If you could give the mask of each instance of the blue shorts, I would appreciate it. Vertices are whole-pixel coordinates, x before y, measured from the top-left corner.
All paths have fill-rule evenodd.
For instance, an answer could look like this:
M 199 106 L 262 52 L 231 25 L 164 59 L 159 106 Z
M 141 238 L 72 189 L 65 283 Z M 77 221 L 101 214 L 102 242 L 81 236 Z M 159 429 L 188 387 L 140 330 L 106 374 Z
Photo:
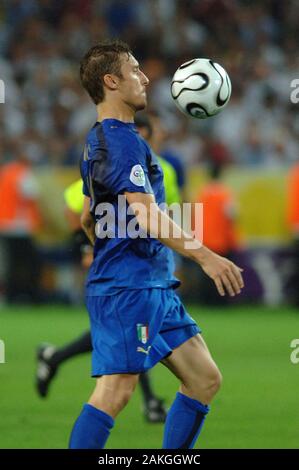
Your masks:
M 92 342 L 93 347 L 92 358 L 92 377 L 122 373 L 139 373 L 144 372 L 169 355 L 173 350 L 192 337 L 201 332 L 195 322 L 187 312 L 173 289 L 150 288 L 150 289 L 123 290 L 112 296 L 87 296 L 86 303 L 90 318 Z

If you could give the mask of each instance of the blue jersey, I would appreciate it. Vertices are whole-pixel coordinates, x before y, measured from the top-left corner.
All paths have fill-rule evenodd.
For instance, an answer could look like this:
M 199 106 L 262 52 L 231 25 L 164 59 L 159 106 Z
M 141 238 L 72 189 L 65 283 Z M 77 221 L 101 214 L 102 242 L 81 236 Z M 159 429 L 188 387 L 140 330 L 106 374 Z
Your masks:
M 101 122 L 97 122 L 88 133 L 83 158 L 81 162 L 81 173 L 83 181 L 83 193 L 91 199 L 90 211 L 95 219 L 99 233 L 107 233 L 107 226 L 114 216 L 114 232 L 113 237 L 97 238 L 94 250 L 94 260 L 88 274 L 86 287 L 88 296 L 109 295 L 115 294 L 122 289 L 165 288 L 177 286 L 179 282 L 174 276 L 174 264 L 172 251 L 158 240 L 147 236 L 133 238 L 129 223 L 136 217 L 127 214 L 128 204 L 120 208 L 119 196 L 127 192 L 153 193 L 158 204 L 165 203 L 165 195 L 162 170 L 155 155 L 149 146 L 139 134 L 134 123 L 127 123 L 114 119 L 106 119 Z M 113 210 L 108 222 L 107 212 L 101 209 L 108 203 Z M 123 230 L 123 221 L 125 221 L 125 234 Z M 137 224 L 133 223 L 132 227 L 136 228 Z

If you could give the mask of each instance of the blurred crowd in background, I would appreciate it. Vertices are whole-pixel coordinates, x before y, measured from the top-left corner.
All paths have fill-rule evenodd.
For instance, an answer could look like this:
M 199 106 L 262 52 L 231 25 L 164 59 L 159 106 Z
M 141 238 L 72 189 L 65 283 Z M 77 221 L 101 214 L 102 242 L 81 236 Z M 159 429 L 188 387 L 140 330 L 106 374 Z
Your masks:
M 299 1 L 292 0 L 1 0 L 0 5 L 0 80 L 5 86 L 5 103 L 0 104 L 0 270 L 0 301 L 4 293 L 7 301 L 15 301 L 18 281 L 27 294 L 19 298 L 40 301 L 36 284 L 40 283 L 43 291 L 61 290 L 74 297 L 79 289 L 74 289 L 74 271 L 69 269 L 64 233 L 67 229 L 63 212 L 63 189 L 79 176 L 78 165 L 87 132 L 96 120 L 95 108 L 79 82 L 79 63 L 86 51 L 100 40 L 106 38 L 120 38 L 129 43 L 144 72 L 149 78 L 148 101 L 154 127 L 153 150 L 174 165 L 182 198 L 200 201 L 218 192 L 218 214 L 216 218 L 206 209 L 206 215 L 212 222 L 208 229 L 213 239 L 207 245 L 214 249 L 215 237 L 222 236 L 221 244 L 226 243 L 222 255 L 238 251 L 237 261 L 244 267 L 247 284 L 243 298 L 248 301 L 262 300 L 272 305 L 291 300 L 299 306 L 299 122 L 298 105 L 291 100 L 292 82 L 299 78 Z M 225 67 L 231 78 L 233 90 L 229 106 L 219 115 L 207 120 L 189 119 L 177 110 L 170 93 L 171 77 L 181 64 L 195 57 L 211 58 Z M 194 290 L 193 299 L 198 300 L 208 287 L 198 288 L 198 268 L 186 267 L 184 285 Z M 239 219 L 246 238 L 228 246 L 222 227 L 229 221 L 228 231 Z M 205 188 L 201 172 L 212 174 L 219 173 L 218 180 Z M 222 169 L 227 170 L 229 186 L 222 186 Z M 40 243 L 45 235 L 49 238 L 36 249 L 35 240 L 37 231 Z M 224 199 L 232 202 L 229 212 Z M 72 169 L 72 177 L 64 177 Z M 76 285 L 82 285 L 82 275 Z M 214 299 L 214 290 L 209 297 Z
M 163 146 L 172 150 L 188 165 L 203 164 L 212 160 L 244 166 L 287 166 L 297 160 L 299 155 L 299 119 L 296 107 L 290 100 L 290 81 L 299 76 L 298 29 L 299 5 L 296 0 L 250 0 L 48 0 L 3 0 L 0 4 L 0 77 L 6 84 L 6 104 L 0 107 L 0 159 L 5 162 L 21 145 L 37 163 L 51 165 L 76 165 L 79 159 L 86 131 L 95 119 L 94 107 L 80 85 L 78 77 L 79 60 L 89 47 L 104 37 L 119 37 L 130 44 L 151 82 L 149 89 L 149 104 L 162 115 L 165 132 Z M 232 78 L 233 92 L 230 104 L 226 111 L 215 118 L 200 122 L 189 120 L 177 112 L 170 94 L 170 78 L 181 63 L 195 57 L 210 57 L 224 66 Z

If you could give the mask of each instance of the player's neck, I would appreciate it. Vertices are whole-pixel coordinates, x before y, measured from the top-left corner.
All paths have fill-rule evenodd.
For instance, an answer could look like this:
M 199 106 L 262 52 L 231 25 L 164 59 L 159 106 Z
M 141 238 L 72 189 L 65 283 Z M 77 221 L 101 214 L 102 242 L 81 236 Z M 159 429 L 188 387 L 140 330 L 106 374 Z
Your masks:
M 120 121 L 127 122 L 134 122 L 135 111 L 130 107 L 124 103 L 118 103 L 104 102 L 97 106 L 97 113 L 98 121 L 102 121 L 105 119 L 116 119 Z

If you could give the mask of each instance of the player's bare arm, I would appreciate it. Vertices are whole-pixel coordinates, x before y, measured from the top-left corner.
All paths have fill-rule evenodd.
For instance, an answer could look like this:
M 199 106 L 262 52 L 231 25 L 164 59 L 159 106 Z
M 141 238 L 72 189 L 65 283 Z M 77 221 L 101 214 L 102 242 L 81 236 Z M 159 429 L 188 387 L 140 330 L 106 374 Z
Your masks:
M 94 245 L 96 240 L 95 229 L 95 222 L 91 214 L 90 213 L 90 198 L 86 196 L 84 198 L 84 204 L 83 209 L 80 220 L 81 221 L 81 225 L 92 245 Z
M 242 269 L 229 260 L 213 252 L 204 246 L 181 228 L 164 212 L 158 207 L 152 194 L 136 193 L 132 193 L 126 192 L 125 194 L 128 202 L 135 214 L 140 227 L 162 242 L 167 246 L 180 254 L 193 260 L 199 264 L 204 271 L 214 282 L 220 295 L 225 295 L 225 290 L 232 296 L 240 293 L 244 284 L 242 276 Z M 169 227 L 169 237 L 163 238 L 162 234 L 167 232 L 166 227 Z M 186 242 L 192 241 L 193 248 L 186 248 Z M 143 212 L 139 210 L 141 204 L 146 208 Z M 176 232 L 176 236 L 172 235 Z

